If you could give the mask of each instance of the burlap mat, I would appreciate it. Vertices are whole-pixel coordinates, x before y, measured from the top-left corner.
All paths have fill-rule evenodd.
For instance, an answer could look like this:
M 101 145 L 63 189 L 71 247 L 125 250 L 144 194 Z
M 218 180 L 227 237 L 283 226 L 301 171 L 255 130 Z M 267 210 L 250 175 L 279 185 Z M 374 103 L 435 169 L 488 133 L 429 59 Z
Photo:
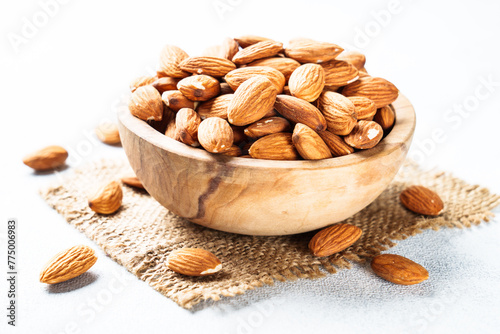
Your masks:
M 394 240 L 401 240 L 427 229 L 437 230 L 441 227 L 469 227 L 488 220 L 493 214 L 489 211 L 500 204 L 500 196 L 492 194 L 485 188 L 469 184 L 446 173 L 431 171 L 423 172 L 414 165 L 406 164 L 388 189 L 369 206 L 344 222 L 359 226 L 364 233 L 356 244 L 344 251 L 329 258 L 316 258 L 310 255 L 307 245 L 314 232 L 299 235 L 278 237 L 254 237 L 225 233 L 198 226 L 172 214 L 146 193 L 124 186 L 123 206 L 115 215 L 105 216 L 96 214 L 88 208 L 86 193 L 98 183 L 118 178 L 131 172 L 126 162 L 109 160 L 94 163 L 77 170 L 65 180 L 43 191 L 42 196 L 49 204 L 65 217 L 67 221 L 94 241 L 112 258 L 155 289 L 185 308 L 190 308 L 206 299 L 220 300 L 221 296 L 230 297 L 266 284 L 273 284 L 274 280 L 280 281 L 322 277 L 327 273 L 335 273 L 337 269 L 350 267 L 352 262 L 361 261 L 395 245 Z M 214 276 L 201 278 L 183 276 L 170 271 L 165 264 L 169 252 L 180 247 L 199 247 L 213 252 L 223 262 L 223 270 Z M 399 204 L 399 193 L 409 184 L 420 184 L 435 190 L 445 202 L 445 211 L 440 217 L 430 218 L 410 213 Z

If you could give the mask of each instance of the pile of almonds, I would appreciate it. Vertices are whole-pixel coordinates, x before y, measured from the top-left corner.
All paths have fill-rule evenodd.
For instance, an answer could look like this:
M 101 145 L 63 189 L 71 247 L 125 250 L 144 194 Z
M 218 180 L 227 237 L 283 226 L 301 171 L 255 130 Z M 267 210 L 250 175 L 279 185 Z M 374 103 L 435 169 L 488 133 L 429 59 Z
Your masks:
M 161 53 L 156 77 L 145 76 L 135 79 L 130 86 L 132 93 L 129 103 L 129 110 L 135 116 L 143 120 L 162 125 L 166 136 L 194 147 L 201 147 L 209 152 L 249 158 L 279 160 L 295 160 L 299 159 L 316 160 L 347 155 L 355 151 L 374 147 L 392 127 L 395 121 L 395 115 L 391 103 L 397 99 L 399 93 L 397 88 L 387 80 L 369 75 L 364 68 L 365 55 L 354 51 L 344 51 L 339 45 L 301 38 L 292 40 L 284 49 L 282 43 L 260 36 L 245 36 L 238 38 L 226 38 L 221 45 L 209 48 L 202 56 L 191 57 L 179 47 L 166 45 Z

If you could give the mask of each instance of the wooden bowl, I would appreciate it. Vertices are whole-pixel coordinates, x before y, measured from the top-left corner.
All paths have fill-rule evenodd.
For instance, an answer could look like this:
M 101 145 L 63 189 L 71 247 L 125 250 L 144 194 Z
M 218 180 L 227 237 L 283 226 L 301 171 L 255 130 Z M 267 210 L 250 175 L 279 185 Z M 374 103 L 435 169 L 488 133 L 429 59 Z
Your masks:
M 315 161 L 277 161 L 231 157 L 209 153 L 199 148 L 193 148 L 165 136 L 143 121 L 131 115 L 128 110 L 119 114 L 119 130 L 123 146 L 133 169 L 150 195 L 172 212 L 195 223 L 222 231 L 252 235 L 282 235 L 299 233 L 314 230 L 343 220 L 357 213 L 373 201 L 391 182 L 404 161 L 412 139 L 416 121 L 413 107 L 405 97 L 401 95 L 393 104 L 397 119 L 393 129 L 376 147 L 341 157 Z

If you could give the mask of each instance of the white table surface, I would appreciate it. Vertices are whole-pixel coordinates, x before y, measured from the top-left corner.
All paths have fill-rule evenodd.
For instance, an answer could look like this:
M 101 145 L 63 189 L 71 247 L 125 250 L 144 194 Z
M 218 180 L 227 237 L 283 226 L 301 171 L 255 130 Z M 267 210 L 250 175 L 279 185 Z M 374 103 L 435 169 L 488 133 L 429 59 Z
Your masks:
M 402 242 L 390 251 L 415 259 L 429 269 L 431 277 L 427 282 L 413 287 L 395 286 L 374 276 L 368 267 L 357 266 L 319 280 L 282 283 L 252 291 L 242 296 L 204 305 L 193 311 L 184 310 L 112 261 L 91 241 L 70 226 L 38 196 L 37 190 L 55 180 L 58 175 L 36 175 L 20 161 L 25 154 L 48 144 L 61 144 L 71 151 L 70 167 L 63 175 L 86 162 L 103 157 L 125 157 L 122 149 L 96 143 L 93 129 L 102 119 L 114 119 L 113 111 L 132 78 L 155 69 L 159 49 L 166 43 L 182 46 L 190 55 L 219 42 L 223 37 L 250 34 L 269 36 L 281 41 L 300 36 L 335 42 L 346 48 L 356 48 L 368 55 L 367 70 L 392 81 L 413 103 L 418 115 L 417 131 L 410 155 L 427 167 L 447 170 L 468 181 L 486 186 L 500 194 L 499 151 L 500 117 L 500 45 L 498 41 L 500 2 L 488 1 L 291 1 L 247 1 L 241 0 L 108 2 L 61 0 L 47 9 L 53 15 L 44 17 L 41 1 L 1 1 L 0 96 L 1 176 L 0 199 L 1 238 L 0 243 L 1 271 L 5 272 L 6 242 L 5 235 L 7 218 L 18 218 L 18 316 L 16 329 L 6 325 L 6 281 L 3 273 L 0 285 L 1 332 L 16 333 L 296 333 L 312 332 L 435 333 L 494 333 L 500 331 L 500 219 L 466 230 L 429 231 Z M 66 285 L 50 288 L 38 282 L 38 274 L 44 262 L 55 253 L 76 244 L 88 244 L 96 249 L 99 260 L 73 291 Z M 14 35 L 23 36 L 23 26 L 35 21 L 39 26 L 36 31 L 24 28 L 24 39 L 16 51 L 10 41 Z

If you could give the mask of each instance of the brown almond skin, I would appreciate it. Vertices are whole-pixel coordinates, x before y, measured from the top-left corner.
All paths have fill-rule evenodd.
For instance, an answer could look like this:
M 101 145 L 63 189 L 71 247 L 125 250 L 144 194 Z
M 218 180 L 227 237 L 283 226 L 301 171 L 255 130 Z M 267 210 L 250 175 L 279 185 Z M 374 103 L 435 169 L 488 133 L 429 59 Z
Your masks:
M 135 176 L 130 176 L 126 177 L 122 177 L 121 179 L 122 183 L 128 186 L 129 186 L 141 189 L 145 189 L 141 181 Z
M 133 92 L 130 98 L 128 106 L 130 111 L 132 115 L 143 120 L 147 121 L 151 120 L 156 121 L 161 121 L 163 114 L 163 105 L 162 98 L 160 94 L 153 86 L 148 85 L 139 87 Z
M 259 42 L 245 48 L 239 51 L 234 56 L 232 60 L 234 63 L 239 65 L 251 63 L 253 61 L 259 59 L 273 56 L 279 53 L 283 49 L 283 45 L 282 43 L 270 40 Z
M 101 123 L 96 127 L 95 131 L 96 135 L 100 141 L 106 144 L 111 145 L 116 145 L 120 143 L 121 142 L 118 128 L 117 124 L 113 123 Z
M 329 256 L 344 250 L 355 243 L 362 235 L 362 230 L 356 226 L 348 224 L 336 224 L 321 230 L 315 234 L 309 243 L 309 248 L 314 255 L 318 257 L 322 257 Z
M 384 131 L 387 131 L 391 129 L 395 122 L 395 114 L 393 110 L 390 105 L 378 109 L 373 119 L 376 122 L 381 126 Z
M 361 53 L 357 51 L 343 51 L 340 55 L 336 57 L 336 60 L 339 60 L 347 62 L 351 64 L 357 69 L 359 70 L 364 69 L 364 66 L 366 62 L 366 56 Z
M 115 181 L 106 184 L 97 189 L 88 199 L 88 203 L 90 208 L 95 212 L 101 214 L 111 214 L 117 211 L 121 207 L 123 195 L 122 188 L 120 184 Z
M 278 112 L 281 115 L 293 123 L 301 123 L 306 125 L 316 131 L 327 129 L 327 124 L 324 116 L 315 106 L 308 102 L 292 96 L 286 95 L 277 95 L 274 107 Z
M 416 213 L 424 215 L 435 216 L 440 215 L 444 208 L 443 202 L 437 193 L 427 188 L 422 186 L 417 185 L 415 186 L 411 186 L 405 189 L 400 195 L 400 199 L 402 204 L 408 209 Z
M 401 256 L 393 254 L 383 254 L 374 257 L 371 263 L 371 268 L 377 275 L 390 282 L 402 285 L 412 285 L 420 283 L 428 279 L 429 275 L 428 271 L 421 265 L 411 260 Z
M 173 90 L 177 90 L 177 84 L 180 80 L 175 78 L 167 77 L 161 77 L 163 78 L 159 78 L 150 84 L 157 89 L 160 94 L 161 94 L 166 91 Z
M 397 88 L 393 84 L 386 80 L 381 78 L 367 76 L 359 79 L 349 84 L 342 89 L 342 94 L 348 97 L 351 96 L 363 96 L 368 98 L 373 101 L 378 109 L 390 104 L 397 99 L 399 92 Z
M 228 156 L 238 157 L 242 155 L 242 151 L 239 146 L 235 145 L 232 145 L 230 149 L 227 151 L 220 154 Z
M 212 253 L 203 249 L 193 248 L 183 248 L 172 251 L 167 258 L 167 264 L 168 268 L 180 274 L 191 276 L 204 276 L 214 274 L 222 269 L 221 261 Z
M 272 82 L 264 76 L 256 76 L 246 81 L 236 90 L 227 110 L 228 114 L 228 120 L 231 124 L 239 126 L 244 126 L 255 122 L 262 118 L 273 106 L 276 100 L 277 92 Z
M 198 138 L 197 134 L 198 132 L 198 128 L 201 122 L 201 118 L 193 109 L 187 108 L 183 108 L 178 111 L 176 115 L 176 128 L 178 132 L 179 138 L 180 141 L 188 145 L 195 147 L 199 146 Z
M 237 126 L 230 124 L 231 127 L 233 131 L 233 140 L 234 144 L 239 144 L 248 139 L 244 132 L 245 128 L 246 127 Z
M 371 120 L 371 118 L 373 118 L 377 111 L 377 109 L 374 102 L 371 100 L 365 97 L 358 96 L 355 96 L 347 98 L 354 104 L 356 112 L 357 118 L 359 120 Z
M 42 171 L 51 170 L 63 166 L 68 156 L 68 152 L 64 148 L 60 146 L 49 146 L 32 153 L 28 155 L 23 158 L 23 163 L 36 171 Z
M 65 250 L 57 254 L 51 259 L 47 263 L 42 270 L 39 277 L 40 283 L 55 284 L 60 283 L 76 277 L 86 272 L 94 265 L 97 260 L 94 250 L 87 246 L 83 245 L 78 245 Z
M 234 92 L 234 90 L 230 87 L 228 83 L 224 82 L 222 83 L 220 83 L 220 95 L 231 94 L 235 93 Z
M 166 45 L 162 50 L 160 55 L 159 68 L 157 72 L 157 75 L 159 78 L 164 77 L 183 78 L 191 75 L 190 73 L 182 70 L 179 65 L 185 59 L 189 57 L 188 54 L 178 47 L 171 45 Z
M 293 143 L 299 153 L 304 159 L 309 160 L 317 160 L 331 158 L 332 156 L 329 148 L 317 133 L 306 125 L 300 123 L 296 123 L 293 133 L 292 138 Z
M 309 39 L 301 38 L 291 40 L 287 48 L 285 48 L 285 55 L 290 58 L 294 59 L 301 63 L 316 63 L 328 61 L 333 59 L 344 50 L 336 44 L 330 43 L 320 42 Z
M 180 63 L 180 68 L 185 71 L 195 74 L 202 74 L 211 76 L 216 77 L 221 77 L 225 75 L 232 70 L 236 69 L 236 65 L 228 59 L 215 57 L 189 57 Z
M 231 61 L 234 56 L 239 50 L 239 46 L 237 42 L 232 38 L 225 38 L 221 46 L 221 57 L 225 58 Z
M 222 153 L 230 150 L 233 143 L 233 133 L 232 129 L 227 121 L 221 118 L 217 117 L 211 117 L 206 119 L 201 122 L 198 128 L 198 140 L 202 147 L 209 152 L 214 153 Z
M 304 64 L 297 68 L 290 77 L 288 85 L 291 93 L 294 96 L 310 102 L 315 101 L 321 94 L 325 85 L 325 72 L 321 66 L 316 64 Z
M 194 107 L 194 102 L 190 100 L 185 96 L 178 90 L 171 90 L 163 92 L 162 96 L 162 100 L 166 106 L 172 110 L 172 111 L 176 112 L 183 108 L 189 108 L 193 109 Z
M 273 68 L 279 71 L 283 74 L 285 78 L 285 82 L 287 82 L 292 74 L 301 64 L 295 60 L 290 58 L 282 57 L 271 57 L 267 58 L 261 59 L 251 62 L 246 66 L 264 66 Z
M 154 81 L 158 79 L 155 75 L 155 77 L 149 76 L 140 76 L 142 77 L 135 78 L 130 84 L 130 88 L 131 92 L 133 92 L 139 87 L 152 84 Z
M 250 125 L 246 128 L 244 130 L 245 135 L 250 138 L 255 139 L 271 134 L 275 133 L 284 132 L 289 132 L 292 128 L 289 122 L 285 118 L 279 117 L 267 117 L 269 118 L 264 118 Z
M 318 106 L 325 118 L 328 130 L 334 134 L 344 136 L 349 134 L 356 124 L 357 118 L 355 107 L 351 101 L 339 93 L 328 91 L 324 91 L 320 96 L 318 100 Z
M 205 119 L 209 117 L 219 117 L 227 120 L 228 108 L 230 103 L 234 96 L 234 94 L 226 94 L 224 95 L 220 95 L 210 100 L 203 102 L 199 104 L 196 110 L 202 119 Z
M 230 72 L 225 76 L 225 80 L 232 90 L 236 91 L 240 85 L 244 83 L 245 81 L 258 75 L 264 76 L 272 82 L 276 89 L 279 94 L 283 90 L 285 83 L 285 78 L 283 74 L 279 71 L 271 67 L 261 66 L 248 66 L 246 67 L 239 68 Z
M 267 41 L 272 41 L 271 39 L 259 36 L 253 35 L 246 35 L 233 39 L 243 48 L 245 48 L 249 46 L 260 42 Z
M 328 131 L 323 130 L 317 132 L 322 139 L 329 148 L 333 156 L 336 157 L 347 155 L 353 153 L 354 149 L 350 146 L 345 143 L 342 137 L 336 135 Z
M 175 117 L 171 119 L 167 125 L 165 132 L 165 136 L 166 136 L 173 139 L 177 141 L 180 141 L 179 134 L 176 127 L 176 121 Z
M 204 75 L 194 75 L 183 79 L 178 83 L 177 87 L 179 91 L 191 101 L 206 101 L 218 95 L 220 91 L 220 85 L 217 79 L 210 76 Z
M 358 78 L 358 70 L 352 65 L 344 61 L 335 59 L 330 61 L 319 64 L 323 67 L 325 74 L 325 85 L 330 86 L 336 86 L 338 87 L 346 85 L 351 82 L 352 82 Z
M 378 123 L 372 121 L 368 121 L 360 120 L 353 129 L 350 134 L 344 137 L 344 141 L 349 145 L 357 149 L 367 149 L 372 148 L 379 143 L 383 136 L 383 130 Z
M 292 142 L 292 133 L 276 133 L 261 138 L 254 142 L 249 149 L 249 155 L 253 158 L 271 160 L 296 160 L 301 158 Z

